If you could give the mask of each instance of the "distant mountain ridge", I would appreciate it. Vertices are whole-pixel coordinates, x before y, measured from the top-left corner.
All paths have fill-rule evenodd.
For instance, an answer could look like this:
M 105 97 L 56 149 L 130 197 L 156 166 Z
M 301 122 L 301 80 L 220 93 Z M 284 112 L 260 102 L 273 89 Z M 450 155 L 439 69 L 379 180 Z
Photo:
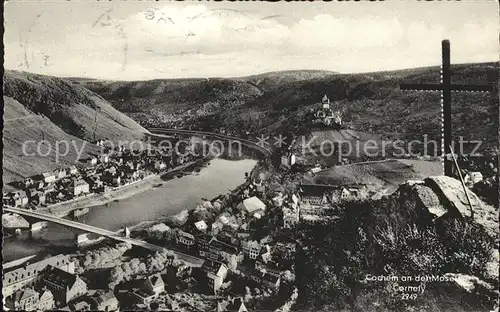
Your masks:
M 156 80 L 135 82 L 83 81 L 77 82 L 101 95 L 117 108 L 144 124 L 159 124 L 200 127 L 206 130 L 224 128 L 237 134 L 242 134 L 247 130 L 262 133 L 278 133 L 301 132 L 304 114 L 318 103 L 325 93 L 332 101 L 335 109 L 342 112 L 343 120 L 353 126 L 356 130 L 381 134 L 386 138 L 407 140 L 422 139 L 425 134 L 429 140 L 441 141 L 441 112 L 439 92 L 402 91 L 398 88 L 401 83 L 438 83 L 440 78 L 440 67 L 430 67 L 358 74 L 342 74 L 326 71 L 294 71 L 274 72 L 238 78 Z M 480 149 L 492 149 L 496 144 L 495 138 L 498 132 L 498 101 L 492 101 L 492 96 L 484 93 L 453 93 L 452 100 L 453 133 L 457 141 L 461 135 L 467 140 L 485 140 Z M 479 63 L 452 65 L 452 83 L 482 84 L 498 82 L 498 63 Z M 162 113 L 173 114 L 180 118 L 171 120 L 158 118 Z

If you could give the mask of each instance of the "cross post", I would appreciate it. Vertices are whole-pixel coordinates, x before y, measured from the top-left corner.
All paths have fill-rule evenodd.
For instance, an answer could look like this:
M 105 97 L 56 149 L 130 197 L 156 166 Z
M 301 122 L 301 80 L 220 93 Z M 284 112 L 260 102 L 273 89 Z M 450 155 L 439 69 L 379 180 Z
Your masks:
M 442 119 L 442 135 L 441 146 L 442 156 L 444 159 L 444 174 L 447 176 L 453 176 L 453 163 L 451 145 L 452 147 L 452 134 L 451 101 L 451 92 L 489 92 L 494 94 L 495 90 L 495 86 L 492 84 L 479 85 L 451 84 L 450 53 L 450 44 L 449 40 L 442 40 L 442 57 L 441 80 L 439 84 L 428 84 L 404 83 L 400 85 L 400 90 L 425 91 L 441 91 Z

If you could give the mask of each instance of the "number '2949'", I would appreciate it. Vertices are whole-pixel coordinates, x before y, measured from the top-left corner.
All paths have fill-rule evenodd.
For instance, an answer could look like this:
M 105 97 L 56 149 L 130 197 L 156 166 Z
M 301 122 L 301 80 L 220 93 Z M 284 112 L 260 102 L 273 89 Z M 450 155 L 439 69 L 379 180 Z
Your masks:
M 401 299 L 404 300 L 415 300 L 417 298 L 418 294 L 415 293 L 411 294 L 406 293 L 402 293 L 401 295 Z

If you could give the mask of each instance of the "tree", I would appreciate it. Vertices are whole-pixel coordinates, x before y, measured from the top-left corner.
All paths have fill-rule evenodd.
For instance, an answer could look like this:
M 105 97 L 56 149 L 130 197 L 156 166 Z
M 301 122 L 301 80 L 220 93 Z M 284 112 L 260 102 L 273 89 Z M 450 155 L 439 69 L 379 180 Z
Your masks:
M 245 286 L 245 291 L 244 302 L 250 302 L 253 298 L 253 296 L 252 296 L 250 288 L 247 286 Z
M 198 207 L 193 213 L 193 217 L 195 222 L 203 220 L 207 220 L 211 218 L 212 217 L 210 213 L 207 208 L 203 207 Z
M 220 212 L 222 209 L 222 205 L 220 200 L 216 200 L 213 205 L 213 208 L 216 213 L 220 213 Z
M 99 267 L 108 263 L 114 261 L 119 258 L 128 250 L 132 247 L 129 243 L 120 243 L 113 247 L 107 246 L 86 252 L 82 264 L 85 269 L 92 267 Z
M 116 266 L 118 267 L 113 268 L 110 273 L 110 285 L 112 285 L 113 286 L 109 288 L 113 288 L 114 286 L 115 285 L 120 283 L 124 278 L 125 274 L 121 266 Z

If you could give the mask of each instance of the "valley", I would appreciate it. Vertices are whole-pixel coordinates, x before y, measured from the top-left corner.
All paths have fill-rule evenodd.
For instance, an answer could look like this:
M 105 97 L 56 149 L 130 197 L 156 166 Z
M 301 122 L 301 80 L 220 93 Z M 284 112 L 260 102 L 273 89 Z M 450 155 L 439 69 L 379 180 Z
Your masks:
M 29 205 L 11 191 L 12 203 L 30 209 L 63 214 L 74 208 L 93 208 L 74 220 L 113 231 L 125 228 L 122 234 L 163 250 L 152 254 L 112 241 L 84 236 L 74 230 L 51 224 L 39 231 L 18 233 L 13 216 L 4 216 L 15 234 L 7 238 L 6 255 L 15 273 L 23 259 L 51 261 L 59 251 L 69 256 L 88 286 L 107 288 L 123 307 L 138 308 L 157 306 L 175 308 L 187 299 L 209 308 L 220 303 L 216 294 L 245 296 L 245 304 L 255 309 L 274 310 L 293 302 L 297 311 L 333 310 L 348 307 L 360 310 L 371 309 L 375 301 L 387 310 L 410 308 L 426 300 L 436 311 L 445 311 L 449 299 L 467 292 L 460 280 L 477 279 L 488 289 L 476 288 L 483 301 L 473 296 L 461 304 L 465 307 L 481 308 L 493 305 L 494 271 L 498 266 L 498 231 L 492 226 L 498 222 L 498 211 L 491 203 L 497 170 L 493 136 L 499 121 L 488 117 L 499 107 L 486 96 L 455 95 L 452 115 L 457 139 L 482 140 L 478 158 L 459 157 L 460 167 L 469 180 L 465 191 L 456 179 L 442 176 L 439 94 L 424 94 L 398 90 L 402 81 L 431 81 L 436 79 L 436 67 L 389 72 L 346 75 L 327 71 L 288 71 L 234 78 L 183 79 L 128 82 L 73 78 L 67 79 L 10 71 L 6 74 L 4 133 L 4 197 L 14 181 L 37 182 L 37 174 L 73 170 L 70 175 L 43 183 L 42 191 L 56 183 L 58 199 L 77 198 L 47 207 L 32 206 L 35 191 L 30 190 Z M 207 167 L 182 170 L 175 166 L 161 177 L 162 171 L 190 157 L 165 155 L 161 140 L 196 142 L 202 147 L 220 139 L 239 139 L 253 152 L 236 160 L 206 158 Z M 387 288 L 361 281 L 372 275 L 382 276 L 388 272 L 394 276 L 435 276 L 444 282 Z M 153 278 L 157 275 L 172 283 L 169 290 L 143 302 L 123 294 L 144 295 L 133 283 L 144 277 Z M 489 79 L 493 64 L 455 65 L 456 79 Z M 166 133 L 152 143 L 154 154 L 135 154 L 134 147 L 107 146 L 102 142 L 145 142 L 162 131 Z M 228 273 L 206 289 L 209 266 L 218 265 Z M 76 181 L 82 177 L 92 185 L 92 195 L 76 193 Z M 398 295 L 399 289 L 417 289 L 421 294 L 408 294 L 411 303 Z M 175 251 L 203 264 L 197 268 L 170 252 Z M 466 208 L 464 191 L 474 198 L 474 215 Z M 443 300 L 438 289 L 442 287 L 452 294 Z M 60 142 L 72 142 L 62 154 Z M 196 145 L 187 145 L 185 150 L 196 154 Z M 400 149 L 413 141 L 419 141 L 409 150 Z M 50 151 L 39 151 L 45 141 Z M 327 114 L 337 111 L 342 119 Z M 468 189 L 480 190 L 477 196 Z M 177 274 L 167 277 L 173 268 Z

